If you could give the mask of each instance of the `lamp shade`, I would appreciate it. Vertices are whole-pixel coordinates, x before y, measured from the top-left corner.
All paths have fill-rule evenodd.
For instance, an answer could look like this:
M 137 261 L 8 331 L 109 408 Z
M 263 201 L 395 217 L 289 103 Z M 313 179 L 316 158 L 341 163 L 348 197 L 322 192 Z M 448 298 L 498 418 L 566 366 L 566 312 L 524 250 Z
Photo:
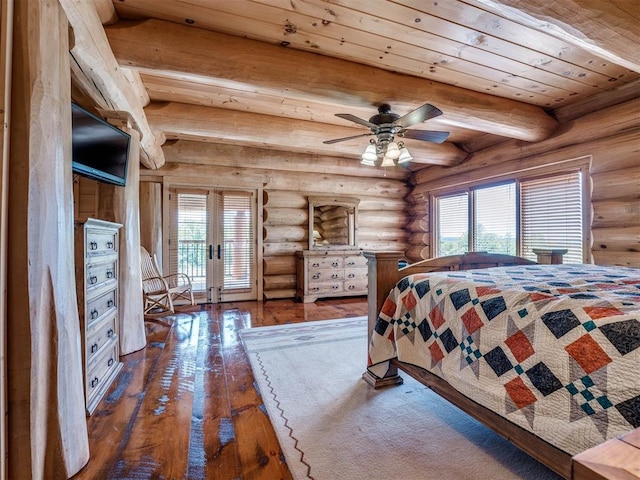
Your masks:
M 364 158 L 364 154 L 361 162 L 362 165 L 371 166 L 375 166 L 375 161 L 373 160 L 369 160 Z
M 386 151 L 385 156 L 388 157 L 393 160 L 397 159 L 400 155 L 400 151 L 397 143 L 393 141 L 388 144 Z
M 413 158 L 406 147 L 401 147 L 400 152 L 397 162 L 399 164 L 410 162 Z
M 377 155 L 376 146 L 373 144 L 369 144 L 362 155 L 362 160 L 364 164 L 365 161 L 373 163 L 377 159 Z
M 395 161 L 387 155 L 385 155 L 382 160 L 381 166 L 384 167 L 391 167 L 395 166 Z

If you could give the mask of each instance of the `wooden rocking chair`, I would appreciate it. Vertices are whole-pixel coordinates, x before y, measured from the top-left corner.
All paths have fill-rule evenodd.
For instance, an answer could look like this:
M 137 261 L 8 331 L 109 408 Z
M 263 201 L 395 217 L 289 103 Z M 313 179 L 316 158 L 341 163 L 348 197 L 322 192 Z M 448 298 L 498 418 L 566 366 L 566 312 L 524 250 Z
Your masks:
M 144 315 L 149 315 L 175 313 L 174 301 L 178 299 L 187 300 L 191 305 L 195 305 L 190 278 L 186 274 L 178 273 L 166 276 L 162 276 L 155 260 L 144 247 L 140 246 L 140 250 L 143 292 L 144 306 Z

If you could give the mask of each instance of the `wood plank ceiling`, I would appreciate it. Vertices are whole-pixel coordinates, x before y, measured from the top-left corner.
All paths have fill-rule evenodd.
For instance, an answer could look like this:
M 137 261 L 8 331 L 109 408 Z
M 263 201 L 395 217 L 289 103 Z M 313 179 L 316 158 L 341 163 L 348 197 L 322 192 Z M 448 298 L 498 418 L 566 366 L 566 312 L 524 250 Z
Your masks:
M 446 143 L 438 144 L 411 139 L 405 141 L 414 158 L 413 169 L 432 164 L 453 165 L 462 162 L 474 150 L 511 138 L 533 143 L 549 137 L 566 121 L 611 103 L 638 96 L 640 82 L 640 15 L 637 0 L 397 0 L 113 0 L 96 0 L 93 13 L 63 0 L 77 41 L 72 51 L 74 87 L 102 109 L 131 111 L 113 92 L 129 90 L 144 109 L 131 114 L 142 129 L 150 128 L 143 163 L 154 169 L 165 162 L 156 149 L 166 139 L 185 139 L 358 159 L 370 137 L 360 138 L 328 145 L 324 140 L 368 133 L 367 128 L 334 115 L 345 112 L 367 120 L 381 103 L 389 103 L 396 114 L 403 115 L 427 102 L 443 110 L 444 114 L 410 128 L 452 132 Z M 90 43 L 106 58 L 113 52 L 121 74 L 105 68 L 96 87 Z M 111 53 L 100 46 L 99 36 L 89 25 L 102 22 Z

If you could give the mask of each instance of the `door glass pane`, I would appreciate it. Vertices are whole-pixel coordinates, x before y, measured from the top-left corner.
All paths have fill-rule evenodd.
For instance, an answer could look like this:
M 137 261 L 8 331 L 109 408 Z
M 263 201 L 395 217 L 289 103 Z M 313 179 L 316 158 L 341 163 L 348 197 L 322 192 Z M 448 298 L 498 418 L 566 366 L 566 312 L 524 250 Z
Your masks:
M 246 192 L 223 192 L 223 232 L 224 266 L 223 288 L 226 292 L 231 289 L 249 289 L 254 285 L 255 243 L 253 213 L 253 198 L 251 194 Z
M 516 214 L 515 183 L 508 183 L 474 190 L 474 205 L 475 209 L 474 226 L 473 250 L 512 255 L 516 255 Z
M 177 193 L 177 225 L 176 266 L 172 271 L 186 274 L 190 277 L 194 291 L 205 291 L 206 287 L 207 236 L 207 194 Z
M 449 196 L 436 198 L 436 247 L 435 256 L 443 256 L 466 253 L 469 249 L 468 232 L 468 193 L 465 192 L 460 194 Z

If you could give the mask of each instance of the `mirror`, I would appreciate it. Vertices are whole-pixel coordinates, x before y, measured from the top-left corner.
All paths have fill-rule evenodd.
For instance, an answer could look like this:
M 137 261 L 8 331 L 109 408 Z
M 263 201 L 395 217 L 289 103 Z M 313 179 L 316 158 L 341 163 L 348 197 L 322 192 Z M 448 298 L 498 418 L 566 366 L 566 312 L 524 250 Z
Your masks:
M 354 249 L 358 248 L 356 235 L 357 229 L 357 207 L 359 203 L 359 199 L 351 197 L 309 197 L 309 249 Z

